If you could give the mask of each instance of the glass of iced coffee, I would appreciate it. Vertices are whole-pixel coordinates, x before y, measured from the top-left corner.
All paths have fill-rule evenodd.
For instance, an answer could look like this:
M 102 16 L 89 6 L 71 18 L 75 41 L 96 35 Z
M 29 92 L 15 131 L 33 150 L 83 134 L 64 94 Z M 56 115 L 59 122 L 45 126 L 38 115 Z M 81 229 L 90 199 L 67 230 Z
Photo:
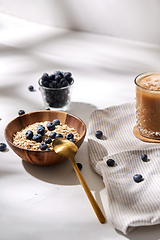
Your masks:
M 153 139 L 160 139 L 160 72 L 146 72 L 148 73 L 143 73 L 139 75 L 135 78 L 136 92 L 136 123 L 139 134 L 145 137 Z

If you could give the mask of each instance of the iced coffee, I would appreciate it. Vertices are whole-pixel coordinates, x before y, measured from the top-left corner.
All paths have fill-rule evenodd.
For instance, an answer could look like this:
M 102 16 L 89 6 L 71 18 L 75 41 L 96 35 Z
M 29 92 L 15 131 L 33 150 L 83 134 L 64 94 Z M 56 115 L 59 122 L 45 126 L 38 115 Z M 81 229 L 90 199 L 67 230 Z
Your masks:
M 137 129 L 140 134 L 141 135 L 145 137 L 156 139 L 160 139 L 160 72 L 150 72 L 148 73 L 144 73 L 137 76 L 135 80 L 136 88 L 136 109 Z

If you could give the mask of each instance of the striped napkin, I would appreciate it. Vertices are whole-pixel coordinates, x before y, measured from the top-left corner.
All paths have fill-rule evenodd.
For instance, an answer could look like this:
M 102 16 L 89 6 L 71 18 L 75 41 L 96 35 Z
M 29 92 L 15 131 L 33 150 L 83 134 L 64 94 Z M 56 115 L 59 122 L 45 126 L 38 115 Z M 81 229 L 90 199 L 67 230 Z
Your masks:
M 95 172 L 102 176 L 107 190 L 107 194 L 110 208 L 110 218 L 114 227 L 125 234 L 127 234 L 136 227 L 141 226 L 146 226 L 158 224 L 160 223 L 160 148 L 158 143 L 151 143 L 143 142 L 136 138 L 133 133 L 133 128 L 136 122 L 135 115 L 135 103 L 128 103 L 119 106 L 115 106 L 101 110 L 95 110 L 90 117 L 88 129 L 88 139 L 89 157 L 91 165 Z M 141 174 L 143 177 L 143 181 L 136 183 L 133 179 L 134 174 Z M 103 133 L 103 137 L 100 139 L 95 138 L 95 132 L 100 129 Z M 114 159 L 116 164 L 112 167 L 109 167 L 106 163 L 107 159 Z M 146 162 L 142 161 L 141 157 L 143 153 L 147 154 L 148 158 Z

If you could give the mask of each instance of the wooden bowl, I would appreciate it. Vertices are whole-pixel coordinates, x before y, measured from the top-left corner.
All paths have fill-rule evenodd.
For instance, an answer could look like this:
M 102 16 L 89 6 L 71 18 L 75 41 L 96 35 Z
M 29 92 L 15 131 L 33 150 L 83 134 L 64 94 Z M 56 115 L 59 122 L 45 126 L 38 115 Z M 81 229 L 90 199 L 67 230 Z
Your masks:
M 76 143 L 77 147 L 79 148 L 83 142 L 86 134 L 86 126 L 84 122 L 79 118 L 75 116 L 65 112 L 57 111 L 53 111 L 48 110 L 44 111 L 38 111 L 29 113 L 19 116 L 11 121 L 6 127 L 5 130 L 5 137 L 7 142 L 10 147 L 19 157 L 28 162 L 33 164 L 40 165 L 53 165 L 61 162 L 65 160 L 66 158 L 60 156 L 52 150 L 47 151 L 45 150 L 30 150 L 19 147 L 14 144 L 13 143 L 13 135 L 17 132 L 26 127 L 26 126 L 37 122 L 52 121 L 55 119 L 59 119 L 62 124 L 66 124 L 70 127 L 72 127 L 79 133 L 80 137 Z

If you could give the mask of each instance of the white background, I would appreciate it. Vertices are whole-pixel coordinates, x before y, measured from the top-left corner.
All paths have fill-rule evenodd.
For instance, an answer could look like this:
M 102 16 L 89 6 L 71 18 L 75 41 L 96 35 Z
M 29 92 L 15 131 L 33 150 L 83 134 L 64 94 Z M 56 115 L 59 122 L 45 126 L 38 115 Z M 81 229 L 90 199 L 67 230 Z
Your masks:
M 127 39 L 152 43 L 156 44 L 160 44 L 160 13 L 159 15 L 160 4 L 160 0 L 83 0 L 79 1 L 75 0 L 29 0 L 25 1 L 19 0 L 0 0 L 0 11 L 2 12 L 11 14 L 22 18 L 53 26 L 75 29 L 77 30 L 95 33 Z

